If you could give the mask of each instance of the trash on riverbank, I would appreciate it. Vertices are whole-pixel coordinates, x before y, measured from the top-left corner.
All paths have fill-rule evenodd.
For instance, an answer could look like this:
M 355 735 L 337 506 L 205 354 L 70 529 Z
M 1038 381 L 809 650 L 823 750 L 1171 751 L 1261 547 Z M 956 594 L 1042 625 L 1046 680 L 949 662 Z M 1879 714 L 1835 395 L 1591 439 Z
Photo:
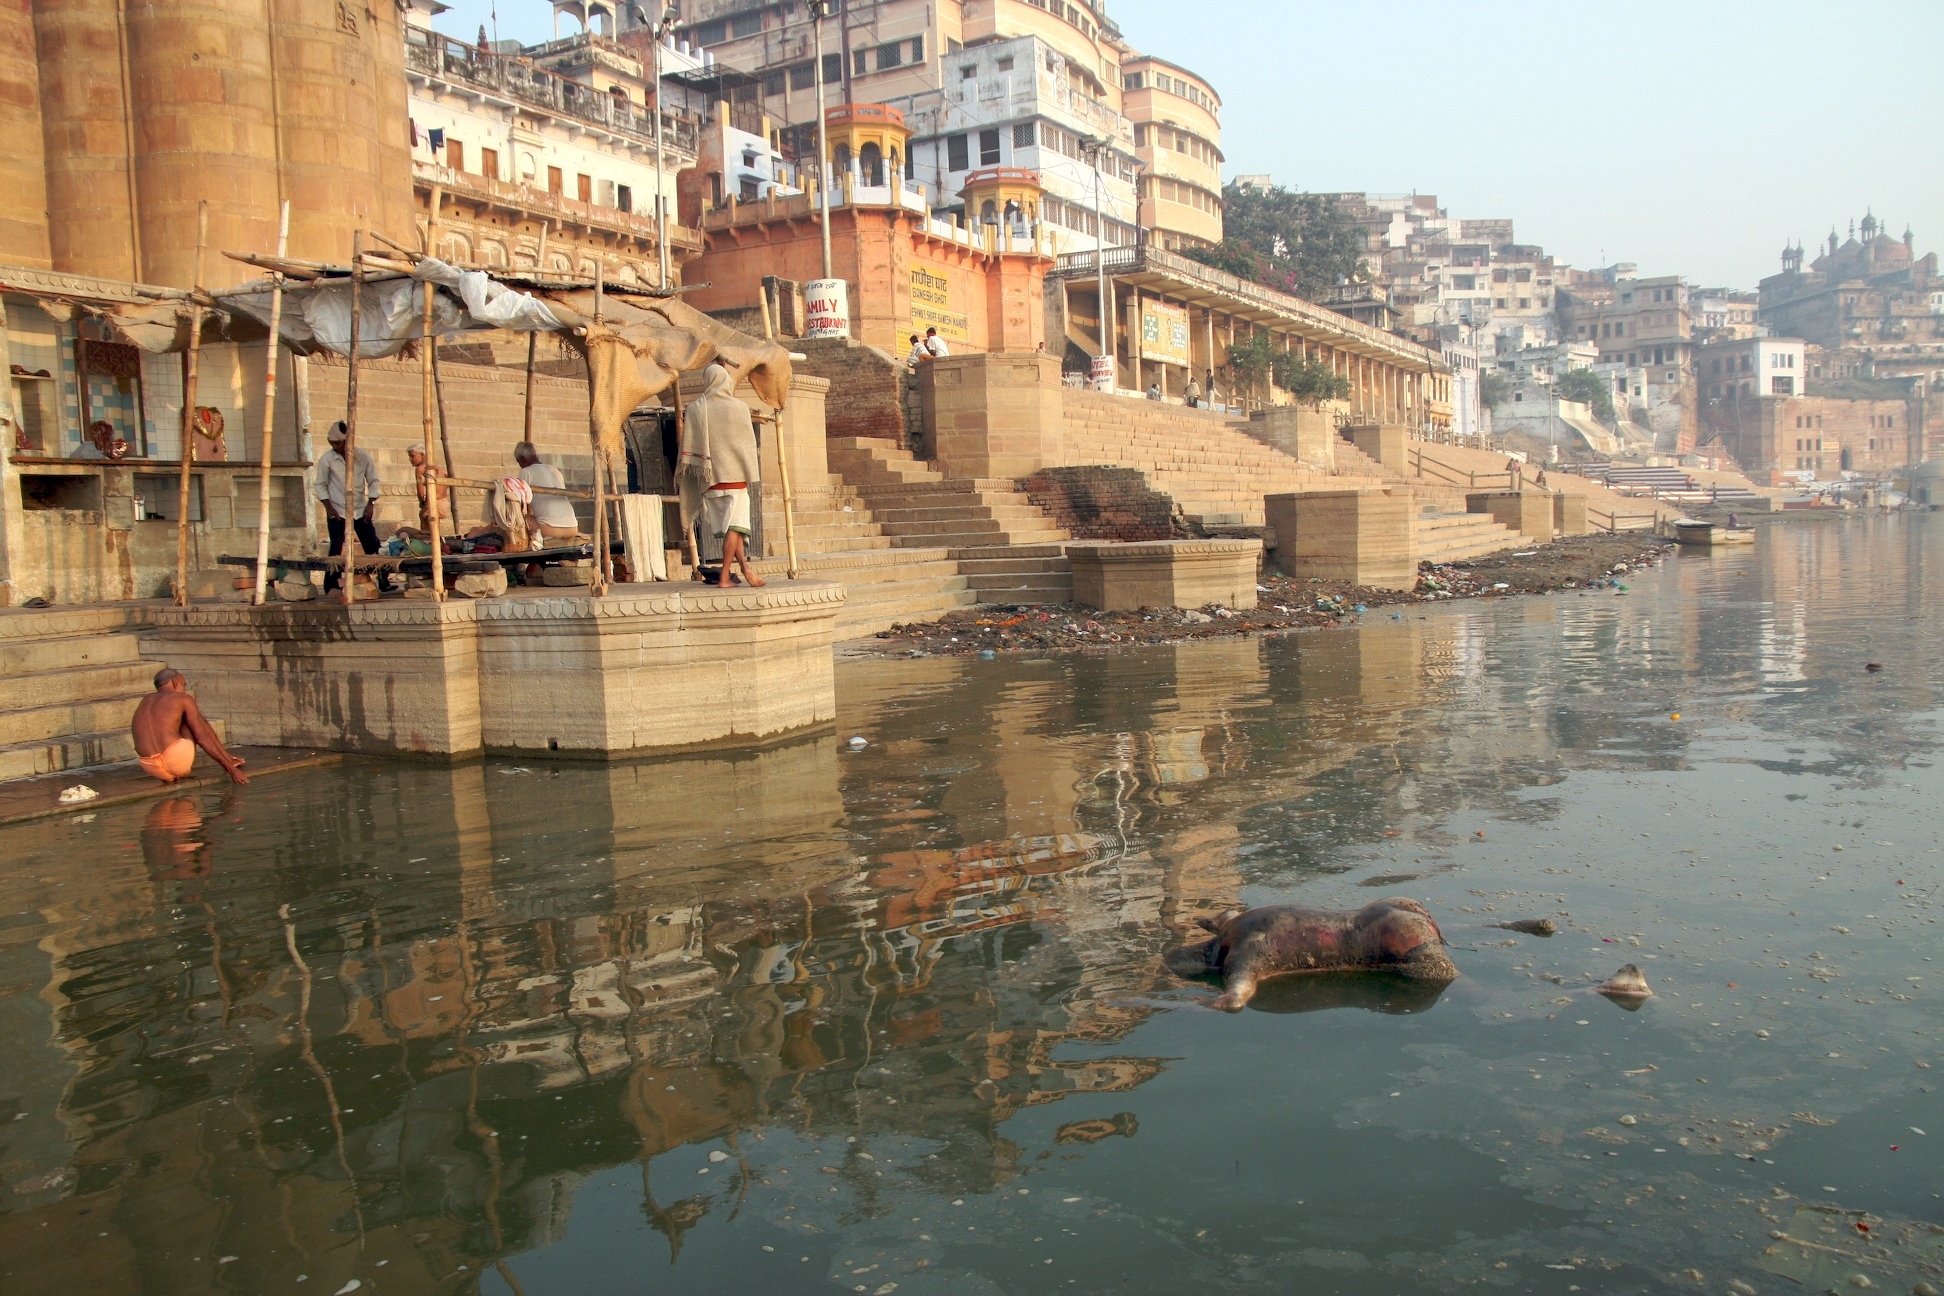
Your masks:
M 1202 609 L 1154 608 L 1123 612 L 1102 612 L 1072 604 L 988 605 L 949 614 L 935 621 L 897 625 L 857 647 L 881 653 L 972 656 L 1009 651 L 1090 650 L 1356 623 L 1358 616 L 1385 609 L 1400 617 L 1402 605 L 1466 598 L 1623 589 L 1614 576 L 1635 571 L 1666 556 L 1673 546 L 1643 532 L 1566 538 L 1534 550 L 1488 555 L 1468 563 L 1423 565 L 1416 590 L 1401 591 L 1268 573 L 1259 580 L 1257 608 L 1235 609 L 1212 604 Z

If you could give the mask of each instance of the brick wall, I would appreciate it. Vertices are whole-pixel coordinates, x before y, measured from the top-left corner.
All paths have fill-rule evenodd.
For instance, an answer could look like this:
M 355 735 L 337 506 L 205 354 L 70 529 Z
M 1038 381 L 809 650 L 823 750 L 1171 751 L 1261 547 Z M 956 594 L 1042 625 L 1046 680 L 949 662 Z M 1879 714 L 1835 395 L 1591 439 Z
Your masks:
M 1046 468 L 1023 480 L 1022 486 L 1032 503 L 1048 512 L 1059 526 L 1069 531 L 1077 539 L 1125 541 L 1155 541 L 1199 535 L 1199 531 L 1178 514 L 1172 497 L 1151 488 L 1144 474 L 1133 468 L 1096 466 Z
M 790 344 L 808 358 L 796 363 L 796 372 L 826 379 L 831 385 L 827 399 L 825 428 L 827 437 L 879 437 L 906 446 L 909 430 L 905 385 L 906 366 L 883 350 L 847 339 L 797 339 Z

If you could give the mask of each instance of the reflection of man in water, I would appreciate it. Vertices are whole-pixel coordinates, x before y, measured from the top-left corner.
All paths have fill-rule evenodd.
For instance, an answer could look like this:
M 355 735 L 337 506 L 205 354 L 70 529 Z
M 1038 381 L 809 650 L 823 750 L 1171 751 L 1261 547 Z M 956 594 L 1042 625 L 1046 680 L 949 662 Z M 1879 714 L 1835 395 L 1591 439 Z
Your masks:
M 182 881 L 207 877 L 211 870 L 210 846 L 200 835 L 204 820 L 194 801 L 176 795 L 159 801 L 146 816 L 141 832 L 141 842 L 145 864 L 151 881 Z
M 131 724 L 132 737 L 142 770 L 163 783 L 171 783 L 190 775 L 198 746 L 225 769 L 232 781 L 242 785 L 248 781 L 240 769 L 245 762 L 227 752 L 216 733 L 202 715 L 194 697 L 188 693 L 184 675 L 166 667 L 154 676 L 154 692 L 139 703 Z

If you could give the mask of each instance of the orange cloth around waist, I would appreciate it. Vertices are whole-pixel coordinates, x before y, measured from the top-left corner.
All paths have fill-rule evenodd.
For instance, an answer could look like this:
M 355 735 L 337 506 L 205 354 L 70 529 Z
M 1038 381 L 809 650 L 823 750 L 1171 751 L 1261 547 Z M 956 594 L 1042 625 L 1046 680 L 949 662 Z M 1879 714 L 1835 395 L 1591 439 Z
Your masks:
M 727 491 L 747 488 L 747 482 L 721 482 L 708 487 L 708 491 Z
M 196 750 L 195 744 L 189 738 L 178 738 L 157 755 L 137 757 L 143 771 L 160 781 L 167 783 L 186 777 L 193 767 Z

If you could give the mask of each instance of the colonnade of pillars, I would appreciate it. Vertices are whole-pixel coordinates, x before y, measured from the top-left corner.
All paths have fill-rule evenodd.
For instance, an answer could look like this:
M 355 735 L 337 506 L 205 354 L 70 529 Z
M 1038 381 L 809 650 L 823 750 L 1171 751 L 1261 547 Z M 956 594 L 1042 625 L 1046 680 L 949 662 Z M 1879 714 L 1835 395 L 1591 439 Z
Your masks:
M 1165 398 L 1179 396 L 1191 376 L 1206 390 L 1216 386 L 1227 400 L 1266 400 L 1268 392 L 1230 390 L 1219 371 L 1225 367 L 1228 348 L 1260 331 L 1269 331 L 1277 350 L 1329 365 L 1331 372 L 1349 378 L 1351 392 L 1346 402 L 1352 419 L 1420 425 L 1430 419 L 1427 398 L 1448 401 L 1448 381 L 1440 375 L 1411 369 L 1211 308 L 1185 307 L 1189 320 L 1189 365 L 1147 356 L 1142 349 L 1142 304 L 1165 299 L 1125 285 L 1117 285 L 1117 347 L 1121 387 L 1139 391 L 1158 383 Z

